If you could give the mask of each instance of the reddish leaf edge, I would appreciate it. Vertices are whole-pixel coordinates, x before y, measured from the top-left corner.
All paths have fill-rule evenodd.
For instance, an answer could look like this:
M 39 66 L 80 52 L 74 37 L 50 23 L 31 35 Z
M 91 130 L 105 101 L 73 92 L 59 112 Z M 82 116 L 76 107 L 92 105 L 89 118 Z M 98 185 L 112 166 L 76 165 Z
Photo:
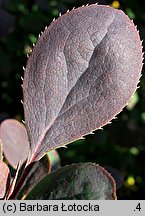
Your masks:
M 113 182 L 113 186 L 114 190 L 112 196 L 114 199 L 115 200 L 117 200 L 116 189 L 116 183 L 114 179 L 111 174 L 111 173 L 108 172 L 104 167 L 100 166 L 98 165 L 100 164 L 96 164 L 96 166 L 99 166 L 101 168 L 105 175 L 107 175 L 111 182 L 112 181 Z

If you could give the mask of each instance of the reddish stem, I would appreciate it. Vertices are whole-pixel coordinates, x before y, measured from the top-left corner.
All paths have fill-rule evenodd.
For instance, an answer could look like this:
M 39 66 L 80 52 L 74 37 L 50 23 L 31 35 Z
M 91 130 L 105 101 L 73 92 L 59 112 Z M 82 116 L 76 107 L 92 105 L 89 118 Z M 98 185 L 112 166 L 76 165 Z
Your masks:
M 9 198 L 10 199 L 15 199 L 17 195 L 25 180 L 32 168 L 35 163 L 35 161 L 34 163 L 37 153 L 38 149 L 39 150 L 41 143 L 42 142 L 40 142 L 37 147 L 34 154 L 30 160 L 31 161 L 26 161 L 29 163 L 28 166 L 26 162 L 26 167 L 23 172 L 19 180 L 18 179 L 18 183 L 17 183 L 13 192 Z
M 25 180 L 32 168 L 35 163 L 36 162 L 33 162 L 29 164 L 24 170 L 18 182 L 15 187 L 15 188 L 13 192 L 9 198 L 10 199 L 15 199 L 17 195 Z

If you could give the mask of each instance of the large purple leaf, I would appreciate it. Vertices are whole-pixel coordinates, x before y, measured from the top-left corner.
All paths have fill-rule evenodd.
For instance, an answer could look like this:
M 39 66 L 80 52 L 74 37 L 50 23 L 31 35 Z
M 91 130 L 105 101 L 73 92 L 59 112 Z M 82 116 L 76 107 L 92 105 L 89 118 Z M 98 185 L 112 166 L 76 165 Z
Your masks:
M 29 150 L 29 145 L 27 133 L 25 128 L 24 125 L 16 120 L 12 119 L 8 119 L 4 121 L 3 121 L 0 126 L 0 138 L 2 141 L 4 154 L 6 158 L 12 167 L 17 168 L 19 161 L 21 164 L 27 159 Z
M 25 70 L 23 87 L 25 120 L 31 147 L 31 162 L 35 159 L 39 159 L 47 150 L 54 149 L 69 143 L 105 125 L 117 114 L 118 114 L 127 103 L 135 91 L 140 77 L 142 66 L 142 46 L 138 32 L 132 21 L 121 11 L 107 6 L 95 5 L 92 5 L 76 9 L 60 17 L 47 28 L 39 39 L 29 59 Z

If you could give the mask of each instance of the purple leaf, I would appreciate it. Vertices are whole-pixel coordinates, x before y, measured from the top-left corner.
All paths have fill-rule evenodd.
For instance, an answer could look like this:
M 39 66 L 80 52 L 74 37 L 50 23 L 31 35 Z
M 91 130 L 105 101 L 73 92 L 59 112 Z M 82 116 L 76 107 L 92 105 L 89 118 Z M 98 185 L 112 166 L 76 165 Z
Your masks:
M 4 121 L 3 121 L 0 126 L 0 138 L 2 141 L 4 154 L 6 158 L 12 167 L 16 169 L 16 168 L 18 164 L 20 160 L 21 162 L 21 164 L 27 159 L 28 155 L 29 148 L 29 144 L 26 130 L 23 124 L 17 121 L 18 120 L 9 119 Z
M 136 28 L 131 20 L 120 10 L 115 9 L 111 7 L 99 5 L 92 5 L 76 9 L 60 17 L 47 28 L 39 39 L 29 59 L 28 60 L 24 76 L 23 90 L 24 96 L 24 105 L 25 119 L 31 146 L 31 162 L 42 157 L 45 152 L 65 145 L 107 124 L 113 117 L 119 113 L 128 102 L 135 91 L 141 74 L 142 64 L 142 44 Z
M 6 191 L 10 182 L 10 172 L 8 166 L 2 161 L 0 161 L 0 199 L 4 198 Z

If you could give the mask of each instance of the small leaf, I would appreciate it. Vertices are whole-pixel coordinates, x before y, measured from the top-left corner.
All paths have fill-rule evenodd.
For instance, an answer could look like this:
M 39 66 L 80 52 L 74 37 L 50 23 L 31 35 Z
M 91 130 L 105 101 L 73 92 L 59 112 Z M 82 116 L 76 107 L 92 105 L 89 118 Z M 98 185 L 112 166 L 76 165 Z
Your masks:
M 0 126 L 0 139 L 2 140 L 3 146 L 4 154 L 6 158 L 12 167 L 16 169 L 16 168 L 18 164 L 20 160 L 21 162 L 21 164 L 27 159 L 28 155 L 29 148 L 29 144 L 27 134 L 25 127 L 21 123 L 16 120 L 12 119 L 8 119 L 4 121 L 3 121 Z
M 50 169 L 50 163 L 49 159 L 47 155 L 45 155 L 41 160 L 34 162 L 34 166 L 33 164 L 31 171 L 30 169 L 30 172 L 27 177 L 22 187 L 21 188 L 19 193 L 17 199 L 25 199 L 26 196 L 39 181 L 45 176 L 49 173 Z
M 10 172 L 8 166 L 2 161 L 0 161 L 0 199 L 3 199 L 5 195 L 6 191 L 9 186 L 10 180 Z
M 107 6 L 92 4 L 92 5 L 75 9 L 53 21 L 49 27 L 42 34 L 33 50 L 32 54 L 28 60 L 24 76 L 23 86 L 25 119 L 31 148 L 31 155 L 30 162 L 40 158 L 48 151 L 63 146 L 88 134 L 92 131 L 97 129 L 105 125 L 126 106 L 137 87 L 142 69 L 142 44 L 136 28 L 131 20 L 122 11 Z
M 113 179 L 105 169 L 97 165 L 90 163 L 83 163 L 81 164 L 75 164 L 63 167 L 57 170 L 52 172 L 42 179 L 27 196 L 26 199 L 35 199 L 42 200 L 47 199 L 45 200 L 58 199 L 72 199 L 70 200 L 77 199 L 83 199 L 88 200 L 92 199 L 99 200 L 111 199 L 112 200 L 116 198 L 115 195 L 115 184 Z

